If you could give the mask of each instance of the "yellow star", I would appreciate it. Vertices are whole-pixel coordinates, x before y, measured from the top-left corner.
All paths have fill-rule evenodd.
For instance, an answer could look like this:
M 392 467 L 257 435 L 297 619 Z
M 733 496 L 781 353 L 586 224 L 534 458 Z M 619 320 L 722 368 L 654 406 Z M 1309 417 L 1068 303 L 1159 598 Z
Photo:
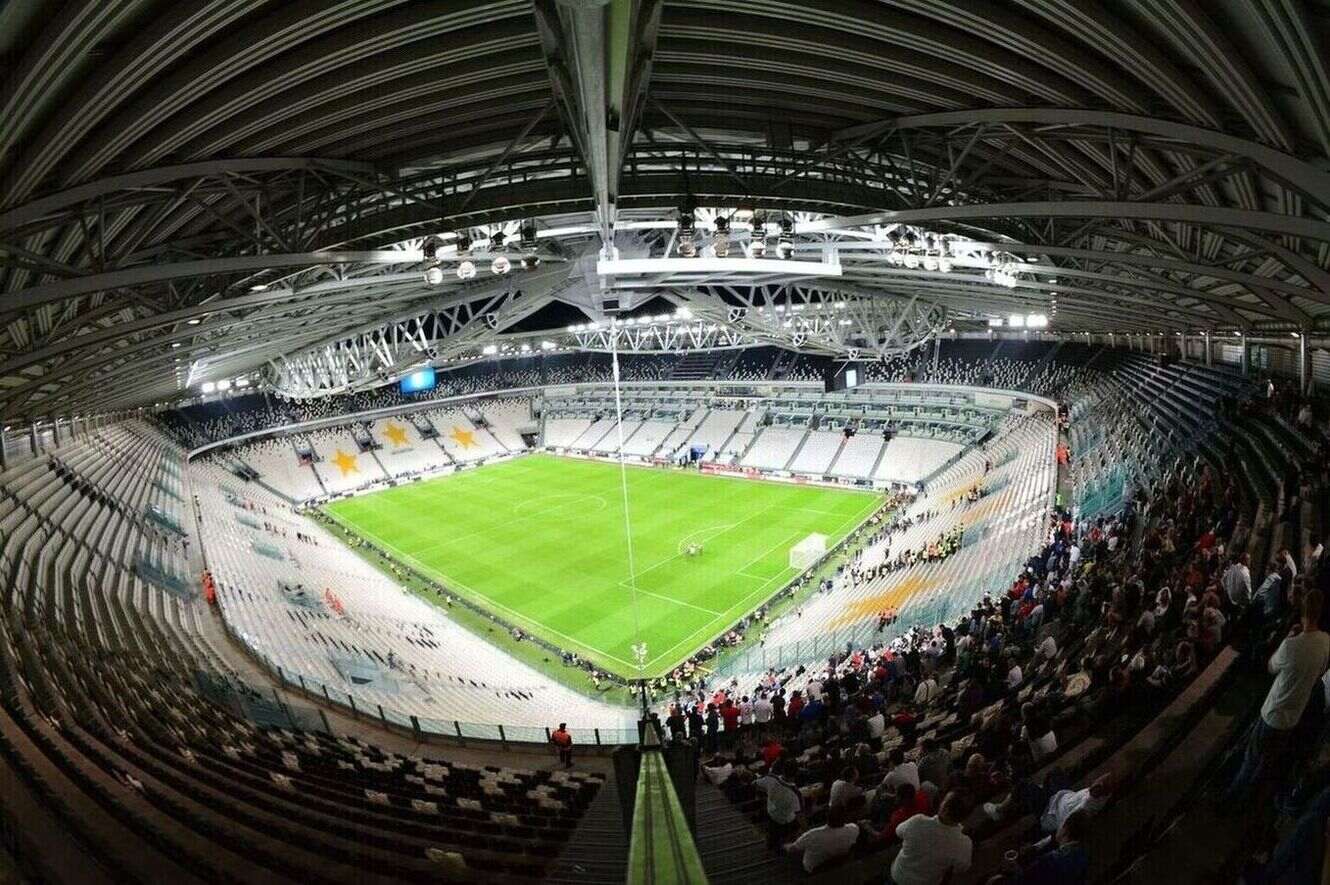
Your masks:
M 404 428 L 396 424 L 390 422 L 386 426 L 384 434 L 395 446 L 400 447 L 408 444 L 407 434 Z
M 336 456 L 330 460 L 341 470 L 342 476 L 347 476 L 351 471 L 359 472 L 357 460 L 356 456 L 344 452 L 339 448 L 336 452 Z
M 477 446 L 474 432 L 455 426 L 450 436 L 461 448 L 468 449 Z

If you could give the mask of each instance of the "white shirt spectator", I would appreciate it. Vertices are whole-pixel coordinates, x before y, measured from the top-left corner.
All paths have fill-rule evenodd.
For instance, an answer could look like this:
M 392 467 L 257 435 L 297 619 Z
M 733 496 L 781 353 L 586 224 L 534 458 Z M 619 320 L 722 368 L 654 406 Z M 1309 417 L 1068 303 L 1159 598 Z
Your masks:
M 896 789 L 903 783 L 908 783 L 917 790 L 920 785 L 917 763 L 910 761 L 905 761 L 891 770 L 883 779 L 882 784 L 889 794 L 894 795 Z
M 760 724 L 764 724 L 771 721 L 773 714 L 773 706 L 770 700 L 765 697 L 760 697 L 757 701 L 753 703 L 753 715 L 756 722 Z
M 1250 601 L 1252 592 L 1250 572 L 1247 566 L 1239 561 L 1229 567 L 1222 576 L 1221 583 L 1230 601 L 1236 606 L 1244 606 Z
M 1023 673 L 1019 664 L 1013 663 L 1007 675 L 1006 683 L 1008 688 L 1014 689 L 1020 685 L 1023 680 Z
M 802 863 L 805 871 L 811 872 L 828 862 L 847 855 L 857 842 L 859 831 L 857 824 L 849 823 L 839 827 L 822 826 L 804 832 L 793 844 L 796 849 L 802 850 Z
M 1330 655 L 1330 634 L 1317 630 L 1289 637 L 1284 640 L 1269 661 L 1269 671 L 1276 676 L 1261 710 L 1262 719 L 1269 727 L 1283 731 L 1294 729 L 1300 719 L 1317 681 L 1326 671 Z
M 871 738 L 876 739 L 880 738 L 885 731 L 885 716 L 880 710 L 866 720 Z
M 920 681 L 914 697 L 914 704 L 918 706 L 927 704 L 938 694 L 939 690 L 936 680 L 930 676 Z
M 1050 729 L 1047 733 L 1039 737 L 1028 739 L 1029 746 L 1035 761 L 1039 761 L 1055 752 L 1058 747 L 1056 736 L 1053 730 Z
M 903 844 L 891 868 L 891 877 L 896 885 L 939 885 L 950 870 L 965 871 L 970 867 L 973 847 L 971 839 L 963 833 L 961 826 L 944 824 L 935 817 L 918 814 L 899 824 L 896 832 Z
M 810 700 L 816 699 L 821 700 L 823 692 L 823 684 L 821 679 L 814 678 L 807 683 L 804 694 Z
M 766 775 L 754 781 L 753 787 L 767 794 L 767 813 L 771 820 L 781 824 L 789 824 L 795 820 L 801 807 L 801 796 L 796 787 L 773 775 Z
M 1109 800 L 1108 796 L 1095 797 L 1091 795 L 1091 789 L 1087 787 L 1080 790 L 1060 790 L 1051 797 L 1041 818 L 1041 827 L 1044 833 L 1051 834 L 1056 833 L 1071 814 L 1079 810 L 1085 810 L 1092 815 L 1096 814 L 1106 806 Z
M 754 709 L 752 703 L 746 700 L 742 700 L 738 706 L 740 719 L 741 724 L 748 725 L 753 724 Z
M 1038 652 L 1039 656 L 1046 660 L 1051 660 L 1056 657 L 1058 649 L 1056 641 L 1050 633 L 1040 644 L 1038 648 Z
M 838 779 L 833 782 L 828 800 L 828 807 L 839 807 L 864 794 L 864 790 L 858 785 L 842 779 Z

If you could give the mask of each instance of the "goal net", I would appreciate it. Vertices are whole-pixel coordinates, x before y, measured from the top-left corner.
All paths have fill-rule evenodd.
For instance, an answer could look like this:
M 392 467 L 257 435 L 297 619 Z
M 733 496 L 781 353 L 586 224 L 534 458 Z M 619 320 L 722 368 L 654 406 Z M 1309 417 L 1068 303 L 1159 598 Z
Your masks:
M 811 534 L 797 544 L 790 548 L 789 557 L 789 566 L 794 569 L 799 570 L 807 569 L 826 553 L 827 547 L 827 536 L 823 534 Z

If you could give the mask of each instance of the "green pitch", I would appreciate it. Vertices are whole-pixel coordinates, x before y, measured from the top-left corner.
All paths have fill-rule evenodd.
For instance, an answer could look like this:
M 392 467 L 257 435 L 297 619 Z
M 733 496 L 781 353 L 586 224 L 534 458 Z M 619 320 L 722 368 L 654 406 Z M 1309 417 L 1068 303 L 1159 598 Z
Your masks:
M 813 532 L 827 535 L 830 547 L 875 509 L 880 499 L 872 493 L 704 475 L 689 471 L 629 467 L 627 489 L 638 603 L 634 611 L 619 466 L 615 464 L 533 455 L 491 466 L 332 503 L 325 510 L 346 527 L 513 624 L 628 678 L 637 675 L 633 648 L 639 631 L 647 647 L 646 675 L 664 674 L 779 590 L 796 572 L 788 566 L 790 548 Z M 685 555 L 692 543 L 703 546 L 700 556 Z

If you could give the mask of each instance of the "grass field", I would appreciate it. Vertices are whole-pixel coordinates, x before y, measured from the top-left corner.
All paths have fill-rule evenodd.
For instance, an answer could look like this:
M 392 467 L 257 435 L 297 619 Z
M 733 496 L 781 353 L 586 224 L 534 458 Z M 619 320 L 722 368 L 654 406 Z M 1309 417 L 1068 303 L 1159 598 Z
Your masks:
M 630 467 L 627 486 L 638 602 L 634 613 L 618 465 L 534 455 L 470 471 L 335 502 L 324 509 L 341 524 L 506 620 L 627 678 L 637 674 L 633 649 L 639 624 L 647 648 L 646 675 L 664 674 L 728 626 L 767 599 L 795 575 L 788 565 L 790 547 L 816 531 L 837 542 L 876 508 L 880 498 L 871 493 Z M 704 545 L 700 557 L 687 557 L 683 551 L 690 542 Z

